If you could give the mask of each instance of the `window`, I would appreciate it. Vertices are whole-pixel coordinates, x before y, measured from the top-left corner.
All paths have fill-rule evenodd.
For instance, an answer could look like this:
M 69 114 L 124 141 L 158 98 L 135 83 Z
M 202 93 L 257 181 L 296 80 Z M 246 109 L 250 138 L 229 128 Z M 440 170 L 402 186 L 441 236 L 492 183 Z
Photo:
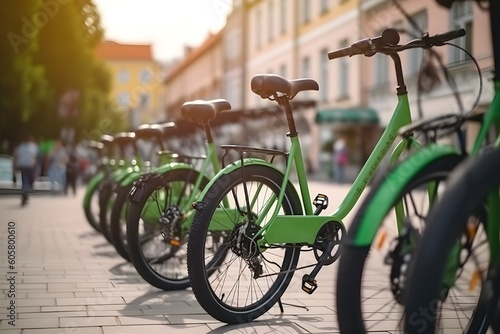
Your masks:
M 141 84 L 150 84 L 152 81 L 152 76 L 151 72 L 147 69 L 145 69 L 141 71 L 140 76 L 140 80 Z
M 302 73 L 302 77 L 305 78 L 309 78 L 310 76 L 310 60 L 307 56 L 302 59 L 302 67 L 301 65 Z M 310 92 L 306 91 L 302 93 L 302 97 L 307 100 L 309 93 Z
M 259 50 L 262 46 L 262 14 L 260 8 L 256 13 L 256 46 Z
M 279 75 L 283 77 L 284 78 L 288 77 L 287 76 L 286 69 L 286 64 L 282 64 L 280 67 L 279 71 Z
M 329 77 L 329 73 L 328 69 L 329 65 L 328 58 L 328 49 L 325 48 L 321 50 L 320 55 L 320 80 L 319 84 L 320 88 L 320 97 L 321 101 L 325 102 L 328 101 L 329 83 L 328 85 Z
M 307 56 L 302 59 L 302 77 L 304 78 L 308 78 L 310 75 L 310 60 Z
M 273 28 L 274 22 L 274 5 L 272 0 L 268 2 L 268 39 L 270 43 L 274 38 L 274 26 Z
M 472 2 L 455 2 L 452 7 L 450 12 L 451 16 L 451 29 L 455 30 L 457 29 L 464 28 L 466 31 L 466 36 L 453 40 L 452 42 L 465 49 L 470 52 L 472 51 L 472 40 L 473 26 L 472 19 L 473 15 L 472 10 Z M 451 62 L 458 62 L 463 61 L 469 58 L 464 52 L 457 48 L 451 48 L 450 51 L 451 52 L 450 59 Z
M 376 54 L 373 58 L 374 72 L 373 70 L 374 76 L 374 81 L 375 85 L 381 85 L 385 84 L 389 82 L 388 71 L 388 65 L 389 61 L 388 56 L 387 56 L 383 54 Z
M 349 76 L 348 71 L 349 73 L 349 61 L 348 57 L 344 57 L 340 58 L 338 63 L 339 69 L 338 71 L 339 75 L 338 79 L 339 79 L 338 85 L 339 89 L 338 90 L 339 94 L 338 99 L 344 99 L 348 97 Z M 340 44 L 340 48 L 343 48 L 348 46 L 348 42 L 347 40 L 343 40 Z
M 287 5 L 289 0 L 280 0 L 280 30 L 282 34 L 286 33 L 286 25 L 287 9 Z
M 150 95 L 147 93 L 141 93 L 139 97 L 139 106 L 142 107 L 147 107 L 149 104 L 150 99 Z
M 122 84 L 124 84 L 128 82 L 129 78 L 129 72 L 126 70 L 120 70 L 118 73 L 117 78 L 118 76 L 118 82 Z
M 321 14 L 328 12 L 330 8 L 330 0 L 321 0 L 320 9 L 321 7 L 320 11 L 321 9 Z
M 120 106 L 128 106 L 130 101 L 130 97 L 128 92 L 121 92 L 118 94 L 117 101 Z
M 310 14 L 310 7 L 311 5 L 310 0 L 302 0 L 302 23 L 306 23 L 310 22 L 311 19 Z
M 224 42 L 225 56 L 227 60 L 238 58 L 241 54 L 241 29 L 239 28 L 233 28 L 235 29 L 228 30 L 224 37 Z
M 427 31 L 427 12 L 424 10 L 412 16 L 413 21 L 416 23 L 419 29 L 417 29 L 412 25 L 410 25 L 409 30 L 410 34 L 410 38 L 417 38 L 421 37 L 422 33 Z M 408 59 L 408 74 L 414 74 L 418 73 L 422 64 L 423 58 L 423 54 L 424 50 L 419 48 L 415 49 L 409 50 Z
M 388 76 L 389 70 L 388 68 L 390 60 L 388 56 L 380 53 L 374 55 L 372 63 L 373 65 L 373 69 L 374 79 L 373 81 L 375 85 L 381 85 L 385 84 L 389 82 L 389 78 Z M 381 35 L 385 29 L 381 29 L 378 35 Z M 396 26 L 393 28 L 397 29 Z

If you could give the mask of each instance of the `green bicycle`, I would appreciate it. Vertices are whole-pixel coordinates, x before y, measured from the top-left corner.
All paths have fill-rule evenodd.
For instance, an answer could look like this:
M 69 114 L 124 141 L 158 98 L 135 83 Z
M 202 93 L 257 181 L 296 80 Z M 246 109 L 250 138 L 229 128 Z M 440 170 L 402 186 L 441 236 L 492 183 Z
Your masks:
M 175 123 L 171 122 L 157 124 L 145 124 L 140 126 L 134 131 L 137 144 L 144 143 L 150 143 L 149 153 L 144 153 L 138 169 L 134 169 L 114 187 L 114 193 L 112 197 L 109 193 L 108 205 L 112 203 L 111 213 L 107 212 L 104 216 L 103 220 L 105 220 L 109 229 L 109 237 L 116 250 L 125 260 L 130 261 L 126 239 L 126 217 L 128 210 L 128 204 L 127 200 L 128 194 L 133 186 L 133 183 L 139 179 L 141 175 L 151 172 L 151 170 L 172 161 L 172 157 L 166 154 L 159 154 L 156 160 L 157 152 L 166 152 L 166 148 L 164 142 L 166 138 L 168 138 L 175 128 Z
M 113 189 L 123 181 L 127 179 L 129 175 L 138 173 L 141 168 L 142 163 L 140 158 L 138 157 L 136 143 L 136 137 L 134 132 L 121 132 L 113 135 L 113 144 L 115 145 L 117 153 L 117 158 L 116 169 L 106 175 L 99 185 L 99 218 L 100 230 L 106 240 L 112 244 L 109 225 L 110 220 L 110 216 L 116 195 Z
M 337 287 L 337 310 L 340 330 L 347 333 L 363 333 L 370 330 L 403 330 L 404 308 L 407 292 L 412 290 L 408 279 L 422 235 L 427 233 L 427 216 L 446 190 L 448 175 L 468 156 L 476 156 L 487 142 L 489 130 L 500 127 L 500 84 L 497 77 L 495 84 L 495 97 L 483 119 L 472 150 L 467 153 L 462 125 L 468 121 L 474 121 L 476 117 L 452 115 L 410 126 L 402 131 L 403 136 L 419 132 L 432 133 L 442 130 L 451 130 L 458 135 L 459 149 L 453 146 L 433 143 L 413 154 L 389 171 L 375 183 L 354 218 L 344 241 L 344 252 L 339 264 Z M 489 231 L 482 223 L 484 214 L 480 212 L 472 233 L 464 236 L 463 261 L 451 268 L 454 274 L 449 275 L 446 285 L 458 288 L 450 290 L 450 297 L 439 301 L 439 307 L 446 315 L 442 322 L 433 323 L 432 331 L 441 330 L 459 329 L 468 333 L 479 333 L 484 331 L 484 310 L 477 306 L 481 291 L 480 284 L 467 293 L 460 289 L 464 283 L 455 285 L 455 275 L 464 271 L 474 249 L 465 247 L 484 241 L 496 231 Z M 424 285 L 430 268 L 421 269 L 420 276 Z M 487 270 L 475 277 L 476 282 L 485 282 Z M 464 274 L 461 279 L 472 277 Z M 395 207 L 396 215 L 392 214 Z M 495 257 L 494 253 L 487 256 Z
M 99 220 L 99 194 L 98 190 L 101 183 L 105 178 L 109 174 L 116 168 L 116 161 L 113 157 L 113 137 L 109 135 L 102 135 L 99 141 L 89 141 L 86 145 L 97 153 L 98 161 L 98 168 L 97 172 L 89 181 L 87 185 L 83 201 L 83 209 L 88 222 L 97 232 L 101 232 Z
M 405 333 L 435 333 L 438 325 L 445 330 L 462 319 L 468 333 L 485 333 L 490 325 L 495 334 L 500 332 L 500 260 L 498 253 L 500 246 L 499 232 L 500 224 L 500 150 L 496 149 L 469 160 L 454 171 L 449 178 L 449 186 L 429 215 L 425 232 L 420 243 L 427 246 L 417 248 L 414 265 L 408 279 L 408 290 L 405 302 Z M 456 311 L 448 307 L 450 299 L 457 305 Z M 475 314 L 469 319 L 472 310 Z
M 180 162 L 174 162 L 161 166 L 150 173 L 141 176 L 139 180 L 135 182 L 129 194 L 126 232 L 128 249 L 131 260 L 139 274 L 148 282 L 154 286 L 164 290 L 175 290 L 188 288 L 189 284 L 185 258 L 188 234 L 194 211 L 191 205 L 209 182 L 210 178 L 221 169 L 210 125 L 210 121 L 214 120 L 219 113 L 231 109 L 230 104 L 226 100 L 218 99 L 210 101 L 201 101 L 186 102 L 182 107 L 181 112 L 184 118 L 200 124 L 203 128 L 207 142 L 206 146 L 207 152 L 206 156 L 194 156 L 175 154 L 176 158 L 183 161 L 190 161 L 194 163 Z M 194 164 L 197 160 L 202 163 L 201 168 L 195 168 Z M 217 251 L 214 240 L 213 251 Z
M 380 51 L 387 53 L 394 61 L 396 70 L 398 103 L 388 125 L 340 206 L 332 215 L 318 216 L 329 205 L 327 196 L 320 194 L 311 202 L 303 159 L 290 101 L 301 91 L 318 90 L 318 84 L 312 79 L 287 80 L 277 75 L 258 75 L 253 78 L 251 84 L 252 91 L 263 98 L 275 101 L 284 109 L 288 125 L 291 145 L 290 152 L 238 146 L 222 146 L 228 150 L 234 150 L 240 153 L 240 160 L 224 168 L 207 186 L 194 206 L 197 210 L 191 227 L 188 251 L 188 267 L 193 291 L 200 305 L 215 318 L 226 323 L 249 322 L 265 313 L 277 302 L 281 306 L 281 297 L 295 272 L 300 269 L 313 268 L 302 280 L 302 289 L 311 295 L 318 287 L 315 277 L 323 266 L 332 264 L 338 259 L 342 251 L 340 244 L 346 230 L 342 221 L 351 210 L 374 174 L 379 164 L 395 141 L 400 128 L 411 123 L 411 116 L 401 63 L 397 52 L 404 47 L 397 45 L 400 34 L 389 28 L 381 36 L 356 42 L 351 47 L 331 52 L 329 59 L 360 54 L 368 56 Z M 273 157 L 282 156 L 287 162 L 283 173 L 273 163 L 262 159 L 244 158 L 244 152 L 259 152 Z M 220 239 L 222 234 L 225 241 L 223 245 L 228 251 L 223 260 L 213 259 L 213 253 L 208 254 L 213 238 Z M 391 161 L 396 161 L 407 145 L 418 146 L 410 136 L 407 141 L 400 141 L 391 155 Z M 429 47 L 460 36 L 465 32 L 461 31 L 439 36 L 431 37 Z M 313 251 L 314 263 L 297 268 L 300 251 Z M 290 180 L 292 168 L 296 170 L 300 195 Z M 213 261 L 222 263 L 216 268 L 212 265 Z M 423 46 L 407 44 L 407 48 Z
M 498 136 L 493 149 L 488 148 L 467 160 L 450 175 L 448 187 L 430 213 L 422 239 L 415 252 L 414 261 L 408 275 L 408 287 L 405 302 L 404 328 L 407 333 L 433 333 L 445 326 L 463 324 L 462 331 L 469 333 L 485 333 L 489 327 L 496 333 L 500 333 L 500 187 L 500 138 Z M 485 117 L 491 124 L 500 125 L 500 4 L 496 1 L 489 1 L 490 23 L 493 43 L 495 96 Z M 423 268 L 428 269 L 428 273 L 423 278 Z M 442 4 L 447 7 L 451 6 L 452 1 Z M 419 310 L 425 310 L 424 318 Z

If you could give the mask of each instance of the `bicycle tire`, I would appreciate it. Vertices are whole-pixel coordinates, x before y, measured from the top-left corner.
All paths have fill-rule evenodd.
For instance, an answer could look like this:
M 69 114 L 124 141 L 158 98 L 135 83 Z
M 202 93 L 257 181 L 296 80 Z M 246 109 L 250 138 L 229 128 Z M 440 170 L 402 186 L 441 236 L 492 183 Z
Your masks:
M 405 330 L 409 333 L 435 333 L 437 327 L 440 323 L 440 312 L 442 304 L 431 308 L 427 306 L 433 301 L 441 301 L 446 264 L 455 245 L 470 233 L 471 224 L 476 223 L 474 219 L 483 217 L 483 211 L 486 206 L 486 196 L 490 190 L 498 190 L 500 186 L 500 176 L 498 172 L 500 165 L 500 150 L 496 150 L 481 155 L 461 165 L 450 178 L 449 187 L 429 217 L 427 229 L 422 238 L 422 243 L 426 247 L 419 247 L 415 262 L 410 275 L 408 296 L 406 301 Z M 488 268 L 480 268 L 483 279 L 487 279 L 482 285 L 479 299 L 465 329 L 465 333 L 487 333 L 489 322 L 497 319 L 494 330 L 497 334 L 500 329 L 498 323 L 500 300 L 500 273 L 498 273 L 499 263 L 496 270 L 489 270 L 493 267 L 490 258 L 488 262 L 483 261 L 488 252 L 482 249 L 474 257 L 472 265 L 480 263 Z M 452 287 L 459 291 L 452 290 L 453 294 L 459 294 L 464 289 L 460 289 L 461 277 L 469 272 L 466 262 L 456 277 Z M 471 252 L 474 245 L 478 247 L 478 233 L 474 233 L 473 244 L 470 244 Z M 428 311 L 426 319 L 418 319 L 420 309 Z M 488 281 L 496 282 L 490 286 L 496 287 L 494 294 L 490 288 L 484 289 Z M 484 221 L 478 220 L 480 225 L 487 235 Z M 449 300 L 451 287 L 447 289 L 445 301 Z M 496 315 L 487 311 L 496 307 Z M 450 324 L 451 315 L 447 315 L 446 323 Z M 427 268 L 423 278 L 422 268 Z M 460 248 L 460 257 L 465 249 Z M 472 273 L 480 273 L 477 268 Z M 457 301 L 463 296 L 458 295 Z M 471 258 L 470 252 L 467 259 Z M 487 297 L 491 293 L 492 297 Z M 464 311 L 462 316 L 466 316 Z
M 300 247 L 293 245 L 278 245 L 279 248 L 270 248 L 262 254 L 249 256 L 245 262 L 236 252 L 244 252 L 243 242 L 237 247 L 238 237 L 234 237 L 234 232 L 244 230 L 242 223 L 248 215 L 258 217 L 259 204 L 269 204 L 269 198 L 260 194 L 266 195 L 265 190 L 269 190 L 271 196 L 278 194 L 283 183 L 283 175 L 272 167 L 251 165 L 234 170 L 218 178 L 209 189 L 199 204 L 202 208 L 197 210 L 191 227 L 188 251 L 188 270 L 193 292 L 203 309 L 217 320 L 230 324 L 250 322 L 268 311 L 281 297 L 288 286 L 296 268 L 300 253 Z M 221 213 L 229 218 L 232 214 L 237 221 L 229 228 L 216 232 L 214 228 L 208 230 L 216 211 L 228 194 L 238 195 L 244 182 L 243 173 L 248 191 L 259 190 L 259 196 L 252 197 L 252 209 L 243 214 L 243 206 L 223 209 Z M 234 304 L 235 299 L 240 301 L 241 296 L 230 295 L 236 292 L 234 286 L 226 286 L 226 283 L 231 284 L 228 273 L 232 264 L 236 264 L 236 273 L 232 272 L 238 279 L 237 285 L 243 290 L 246 283 L 240 284 L 239 278 L 250 277 L 259 272 L 264 280 L 262 286 L 256 279 L 250 281 L 248 291 L 243 293 L 244 298 L 251 299 L 248 305 Z M 301 215 L 302 209 L 298 196 L 290 182 L 286 187 L 281 210 L 288 215 Z M 217 259 L 219 248 L 225 248 L 224 259 Z M 212 273 L 215 276 L 212 281 L 219 279 L 220 285 L 215 288 L 211 286 Z M 233 203 L 246 203 L 244 198 L 238 199 L 232 198 Z M 269 266 L 272 264 L 279 267 L 278 261 L 282 261 L 280 268 L 275 271 Z M 204 256 L 215 247 L 213 258 Z M 280 258 L 276 250 L 284 250 Z M 217 240 L 224 240 L 222 245 L 217 244 Z M 261 290 L 262 296 L 256 296 Z M 249 268 L 247 273 L 241 272 Z M 250 269 L 249 262 L 254 268 Z M 269 281 L 276 276 L 274 281 Z
M 114 180 L 106 180 L 100 185 L 99 190 L 99 221 L 100 229 L 102 234 L 109 243 L 112 244 L 112 241 L 110 235 L 110 226 L 109 228 L 110 220 L 110 216 L 112 208 L 116 195 L 114 192 L 114 188 L 116 184 Z
M 188 288 L 190 284 L 185 263 L 181 263 L 177 254 L 185 253 L 186 240 L 181 240 L 181 247 L 177 248 L 166 244 L 161 234 L 163 231 L 160 226 L 149 223 L 140 216 L 146 211 L 156 195 L 161 196 L 161 194 L 155 192 L 167 186 L 172 187 L 179 186 L 180 183 L 190 187 L 189 191 L 196 191 L 201 192 L 209 181 L 206 177 L 203 177 L 199 189 L 194 189 L 194 186 L 199 176 L 199 172 L 193 169 L 170 170 L 158 177 L 153 177 L 146 181 L 144 194 L 139 202 L 131 201 L 129 207 L 127 215 L 127 244 L 131 261 L 138 272 L 145 281 L 158 288 L 166 291 L 183 289 Z M 166 260 L 160 263 L 151 263 L 159 257 L 168 254 L 167 252 L 172 252 L 173 257 L 167 257 Z M 155 246 L 158 241 L 160 251 L 145 252 L 147 245 Z M 158 212 L 162 212 L 171 207 L 175 204 L 165 202 L 163 207 L 158 208 Z M 189 198 L 190 193 L 185 193 L 185 199 Z M 182 203 L 188 205 L 188 209 L 191 209 L 191 203 Z M 149 234 L 141 233 L 147 230 Z M 183 212 L 179 215 L 183 215 L 187 212 Z
M 99 218 L 98 187 L 95 187 L 87 191 L 90 191 L 89 199 L 88 203 L 84 203 L 84 212 L 87 220 L 91 227 L 97 232 L 101 233 Z
M 127 186 L 120 186 L 116 191 L 116 196 L 111 213 L 109 229 L 110 233 L 110 237 L 111 241 L 119 255 L 123 257 L 126 261 L 131 262 L 130 256 L 128 251 L 126 229 L 126 215 L 128 211 L 129 204 L 128 200 L 128 194 L 133 185 L 129 185 Z
M 424 225 L 408 225 L 399 233 L 395 223 L 388 215 L 394 212 L 393 208 L 399 203 L 404 204 L 405 224 L 421 223 L 425 222 L 424 216 L 416 210 L 416 204 L 422 204 L 422 210 L 428 210 L 431 205 L 428 200 L 426 184 L 434 184 L 439 185 L 459 163 L 463 158 L 458 155 L 448 155 L 428 163 L 413 177 L 405 176 L 405 168 L 398 165 L 376 181 L 354 217 L 343 244 L 343 252 L 339 262 L 337 286 L 337 299 L 336 303 L 339 326 L 342 333 L 363 333 L 374 330 L 392 331 L 402 327 L 401 320 L 393 319 L 395 314 L 402 308 L 400 304 L 405 292 L 405 271 L 411 256 L 411 247 Z M 398 189 L 393 191 L 394 201 L 388 201 L 382 209 L 385 217 L 377 229 L 379 238 L 374 244 L 375 239 L 367 246 L 356 246 L 353 240 L 363 226 L 362 222 L 372 200 L 383 186 L 385 181 L 395 179 L 404 184 L 398 184 Z M 382 265 L 387 261 L 391 261 L 389 268 Z M 382 288 L 372 283 L 380 281 Z M 394 240 L 389 246 L 386 240 Z M 436 187 L 436 194 L 440 188 Z M 366 278 L 370 275 L 371 281 Z M 415 213 L 410 212 L 415 208 Z M 370 263 L 374 260 L 375 264 Z

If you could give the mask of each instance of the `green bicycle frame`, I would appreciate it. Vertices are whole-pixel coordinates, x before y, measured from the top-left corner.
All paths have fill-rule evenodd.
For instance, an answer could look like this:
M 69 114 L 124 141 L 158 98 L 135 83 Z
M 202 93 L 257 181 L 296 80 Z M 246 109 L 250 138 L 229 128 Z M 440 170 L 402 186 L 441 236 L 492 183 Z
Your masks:
M 283 182 L 279 193 L 276 199 L 277 203 L 281 203 L 293 169 L 294 167 L 297 174 L 304 215 L 278 215 L 279 204 L 270 221 L 258 231 L 255 237 L 261 250 L 265 250 L 267 244 L 289 243 L 313 245 L 321 227 L 331 221 L 341 222 L 354 206 L 374 174 L 377 168 L 395 141 L 400 128 L 411 123 L 411 117 L 407 94 L 400 94 L 398 100 L 395 111 L 388 125 L 368 159 L 358 175 L 351 188 L 337 210 L 331 216 L 316 216 L 313 212 L 311 197 L 308 186 L 304 162 L 298 136 L 291 136 L 291 147 L 283 177 Z M 219 172 L 203 191 L 199 198 L 201 200 L 217 179 L 241 167 L 241 162 L 227 166 Z M 247 158 L 243 160 L 243 166 L 262 165 L 278 170 L 273 164 L 261 159 Z M 410 143 L 403 141 L 397 145 L 392 154 L 391 161 L 395 161 L 403 150 L 405 145 L 413 145 L 414 139 L 410 138 Z M 209 229 L 213 231 L 223 227 L 216 224 L 211 223 Z M 269 203 L 260 216 L 266 217 L 271 205 Z M 256 224 L 261 225 L 262 218 L 258 218 Z
M 268 224 L 261 229 L 257 235 L 263 235 L 262 239 L 258 241 L 260 247 L 265 250 L 266 244 L 291 243 L 313 245 L 322 226 L 331 221 L 341 222 L 353 208 L 383 159 L 395 141 L 400 128 L 411 123 L 411 117 L 407 94 L 398 95 L 398 102 L 393 115 L 389 123 L 375 147 L 350 188 L 346 196 L 333 214 L 325 216 L 317 216 L 313 214 L 312 202 L 308 187 L 302 154 L 300 148 L 298 137 L 292 137 L 290 155 L 284 177 L 285 183 L 289 178 L 293 159 L 295 164 L 305 215 L 301 216 L 274 215 Z M 391 155 L 391 161 L 395 161 L 399 156 L 407 142 L 401 141 L 396 147 Z M 277 202 L 281 203 L 284 193 L 284 182 Z M 413 143 L 413 138 L 408 139 Z

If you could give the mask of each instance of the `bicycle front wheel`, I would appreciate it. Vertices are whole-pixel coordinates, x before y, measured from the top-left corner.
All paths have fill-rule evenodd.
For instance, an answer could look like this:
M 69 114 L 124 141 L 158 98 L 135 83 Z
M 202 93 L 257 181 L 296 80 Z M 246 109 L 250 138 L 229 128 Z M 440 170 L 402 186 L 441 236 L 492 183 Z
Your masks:
M 402 333 L 403 303 L 407 286 L 406 281 L 407 270 L 411 263 L 413 252 L 425 227 L 425 221 L 431 207 L 445 188 L 445 181 L 450 172 L 455 168 L 462 159 L 457 155 L 446 155 L 436 160 L 430 161 L 411 177 L 404 163 L 397 166 L 375 183 L 354 218 L 348 231 L 339 263 L 337 287 L 337 310 L 340 329 L 342 333 L 363 333 L 371 331 L 387 331 L 393 333 Z M 397 207 L 398 218 L 394 213 Z M 377 215 L 372 214 L 375 208 Z
M 94 179 L 99 181 L 90 182 L 86 190 L 86 194 L 85 194 L 83 206 L 85 215 L 89 223 L 96 232 L 101 232 L 99 220 L 99 193 L 98 189 L 100 184 L 94 182 L 102 182 L 102 175 L 96 175 Z
M 125 260 L 130 262 L 130 256 L 128 252 L 126 229 L 126 216 L 128 211 L 129 203 L 127 200 L 128 194 L 133 185 L 128 185 L 126 186 L 119 186 L 116 192 L 117 194 L 113 206 L 111 213 L 110 220 L 110 238 L 116 250 Z
M 139 200 L 129 199 L 126 230 L 128 251 L 132 262 L 137 271 L 147 282 L 156 287 L 165 290 L 177 290 L 189 287 L 189 281 L 186 263 L 187 234 L 182 229 L 182 225 L 192 212 L 191 203 L 208 183 L 207 177 L 202 177 L 198 189 L 196 183 L 200 176 L 199 172 L 193 169 L 181 169 L 179 170 L 171 170 L 164 174 L 151 177 L 144 183 L 141 189 L 142 195 Z
M 99 220 L 100 228 L 101 232 L 108 242 L 112 245 L 112 241 L 110 235 L 110 225 L 111 213 L 114 202 L 116 195 L 113 190 L 116 185 L 115 181 L 111 180 L 105 180 L 101 185 L 99 191 Z
M 286 187 L 282 203 L 278 203 L 277 198 L 283 183 L 283 175 L 273 168 L 265 166 L 247 166 L 235 170 L 217 179 L 200 202 L 191 227 L 188 251 L 188 269 L 194 294 L 202 307 L 216 319 L 230 324 L 249 322 L 267 312 L 280 298 L 288 286 L 298 262 L 300 247 L 291 244 L 269 245 L 262 251 L 256 243 L 258 231 L 268 223 L 277 208 L 279 214 L 294 215 L 302 214 L 300 202 L 293 186 L 289 183 Z M 262 221 L 260 227 L 253 223 L 258 220 Z
M 452 328 L 457 328 L 465 333 L 487 333 L 489 323 L 496 320 L 495 334 L 500 332 L 498 321 L 500 314 L 499 310 L 500 278 L 498 261 L 494 271 L 494 259 L 498 259 L 498 255 L 493 253 L 487 238 L 490 234 L 492 244 L 498 247 L 499 205 L 500 173 L 500 149 L 480 156 L 460 166 L 450 179 L 450 185 L 439 204 L 429 217 L 427 229 L 422 238 L 422 246 L 418 250 L 414 266 L 409 278 L 409 289 L 406 303 L 405 330 L 409 333 L 446 333 Z

